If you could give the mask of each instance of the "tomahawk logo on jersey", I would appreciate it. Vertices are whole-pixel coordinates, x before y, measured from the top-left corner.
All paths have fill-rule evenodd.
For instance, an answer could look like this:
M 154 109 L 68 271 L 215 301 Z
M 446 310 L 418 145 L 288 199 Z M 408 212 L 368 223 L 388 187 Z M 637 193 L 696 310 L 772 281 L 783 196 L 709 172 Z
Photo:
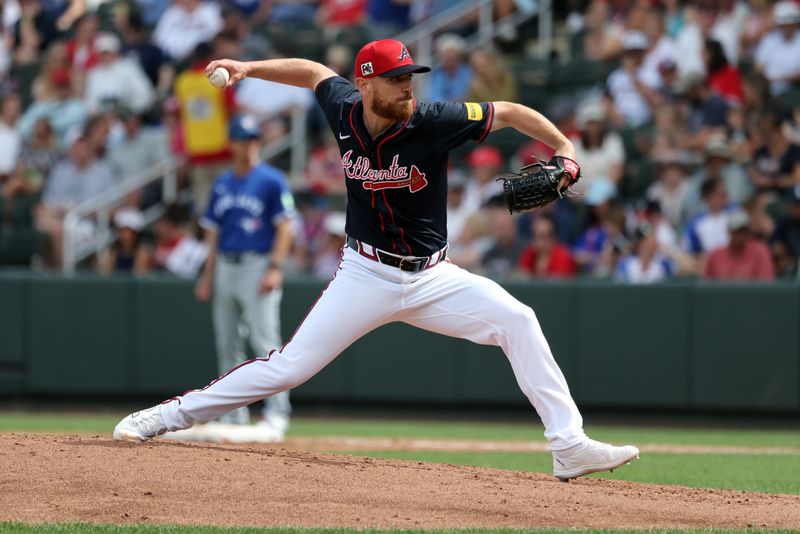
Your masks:
M 322 81 L 316 89 L 316 96 L 337 139 L 339 145 L 348 194 L 346 231 L 348 235 L 378 248 L 401 255 L 428 256 L 440 251 L 447 243 L 446 215 L 448 151 L 470 140 L 482 142 L 491 129 L 494 112 L 492 103 L 416 103 L 413 115 L 407 121 L 397 124 L 373 140 L 362 120 L 363 106 L 359 92 L 351 82 L 339 76 Z

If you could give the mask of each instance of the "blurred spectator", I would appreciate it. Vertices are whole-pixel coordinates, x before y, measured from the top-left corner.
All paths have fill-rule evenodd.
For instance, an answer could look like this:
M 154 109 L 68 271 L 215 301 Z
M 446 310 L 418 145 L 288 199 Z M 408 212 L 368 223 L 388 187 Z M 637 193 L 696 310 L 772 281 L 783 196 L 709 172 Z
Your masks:
M 471 67 L 464 60 L 465 43 L 463 38 L 453 33 L 445 33 L 437 38 L 435 45 L 437 57 L 440 67 L 434 70 L 429 77 L 427 100 L 433 102 L 464 101 L 469 91 L 473 75 Z
M 581 271 L 589 273 L 594 271 L 608 239 L 608 230 L 607 226 L 609 215 L 612 211 L 612 202 L 615 192 L 612 184 L 606 180 L 595 182 L 584 200 L 589 208 L 589 225 L 578 239 L 574 248 L 574 258 Z
M 558 242 L 553 219 L 547 216 L 535 217 L 532 224 L 532 241 L 522 252 L 519 262 L 519 269 L 529 276 L 540 278 L 566 278 L 573 277 L 577 271 L 577 267 L 572 255 L 567 247 Z
M 659 80 L 645 77 L 649 73 L 642 69 L 645 52 L 648 46 L 647 38 L 643 33 L 636 31 L 629 31 L 624 34 L 622 65 L 610 74 L 607 81 L 607 91 L 613 105 L 611 116 L 613 123 L 619 127 L 627 127 L 634 128 L 642 125 L 650 120 L 652 112 L 652 105 L 655 101 L 654 89 L 658 87 Z
M 741 204 L 750 197 L 753 191 L 752 185 L 743 167 L 732 160 L 732 153 L 730 145 L 724 135 L 714 135 L 708 138 L 704 148 L 704 163 L 691 178 L 689 190 L 684 200 L 685 215 L 693 215 L 700 203 L 700 191 L 703 183 L 710 179 L 717 178 L 723 181 L 731 201 L 737 204 Z
M 110 247 L 99 255 L 97 265 L 98 271 L 104 274 L 121 273 L 130 273 L 141 274 L 149 272 L 152 268 L 152 250 L 143 241 L 141 232 L 144 227 L 144 217 L 138 209 L 126 207 L 116 211 L 113 218 L 113 223 L 116 233 L 116 239 Z
M 741 76 L 737 68 L 731 65 L 728 60 L 719 41 L 709 39 L 705 41 L 704 56 L 704 60 L 708 77 L 708 84 L 711 89 L 722 97 L 725 101 L 731 105 L 740 105 L 744 100 L 744 95 Z
M 408 28 L 409 24 L 410 4 L 410 0 L 367 0 L 367 11 L 368 23 L 367 28 L 370 32 L 373 38 L 377 40 L 382 39 L 391 38 Z
M 786 196 L 796 184 L 800 183 L 800 146 L 790 143 L 786 137 L 782 128 L 782 120 L 778 115 L 764 115 L 759 122 L 760 130 L 764 144 L 754 152 L 750 169 L 750 178 L 755 186 L 760 190 L 773 191 Z
M 649 44 L 649 48 L 645 54 L 640 73 L 644 80 L 652 80 L 656 84 L 653 88 L 660 89 L 665 83 L 661 75 L 661 66 L 670 63 L 674 65 L 677 59 L 677 51 L 673 39 L 665 33 L 663 13 L 656 9 L 649 9 L 644 19 L 643 32 Z
M 502 184 L 496 180 L 502 166 L 502 155 L 498 149 L 489 145 L 476 147 L 468 156 L 467 161 L 470 167 L 470 178 L 466 186 L 464 202 L 469 209 L 477 212 L 490 198 L 503 193 Z
M 796 277 L 800 272 L 798 265 L 800 258 L 800 188 L 796 187 L 792 191 L 791 201 L 787 207 L 787 213 L 777 221 L 775 232 L 771 240 L 771 245 L 777 273 L 779 277 Z
M 26 64 L 38 60 L 41 52 L 45 51 L 58 36 L 59 31 L 56 27 L 56 20 L 44 9 L 42 0 L 23 0 L 19 2 L 20 17 L 14 24 L 13 30 L 14 42 L 14 60 L 16 64 Z
M 737 0 L 717 0 L 717 12 L 710 30 L 705 36 L 721 44 L 724 56 L 729 63 L 735 65 L 740 63 L 740 44 L 747 18 L 750 16 L 750 10 L 745 1 Z
M 313 93 L 304 88 L 249 77 L 236 84 L 235 100 L 240 112 L 254 115 L 261 120 L 271 119 L 282 114 L 288 114 L 295 108 L 308 109 L 314 104 Z
M 709 254 L 703 270 L 703 277 L 707 279 L 733 280 L 772 281 L 775 276 L 773 263 L 768 247 L 763 242 L 752 237 L 749 226 L 749 217 L 744 210 L 736 210 L 730 214 L 728 221 L 728 229 L 730 233 L 730 240 L 727 245 L 716 248 Z
M 447 183 L 448 187 L 447 198 L 447 231 L 448 239 L 451 243 L 459 241 L 468 219 L 476 213 L 474 209 L 469 206 L 465 203 L 465 197 L 466 179 L 460 171 L 451 169 L 448 173 Z
M 84 15 L 77 21 L 74 33 L 72 37 L 67 43 L 67 53 L 71 66 L 75 72 L 84 75 L 96 65 L 98 61 L 98 56 L 95 46 L 95 41 L 98 35 L 99 27 L 99 21 L 97 17 L 94 13 L 89 13 Z
M 623 256 L 619 259 L 616 272 L 616 280 L 630 284 L 646 284 L 660 282 L 673 277 L 675 273 L 674 264 L 660 252 L 654 227 L 649 222 L 642 222 L 638 226 L 634 235 L 631 253 Z
M 198 44 L 210 41 L 222 28 L 223 22 L 219 7 L 216 2 L 206 2 L 202 0 L 173 0 L 172 4 L 168 7 L 158 21 L 153 34 L 153 42 L 175 60 L 180 61 L 186 59 Z
M 490 245 L 481 258 L 481 269 L 486 276 L 493 279 L 507 279 L 516 273 L 518 264 L 526 245 L 519 237 L 516 230 L 516 222 L 514 218 L 510 217 L 503 201 L 500 198 L 498 202 L 492 201 L 485 210 L 488 218 Z
M 21 139 L 16 126 L 21 113 L 21 100 L 16 93 L 7 93 L 2 98 L 0 105 L 0 175 L 9 174 L 15 169 L 21 146 Z
M 617 55 L 621 51 L 625 24 L 624 16 L 613 11 L 614 5 L 610 2 L 589 2 L 585 18 L 586 34 L 584 41 L 584 54 L 592 60 L 601 61 L 609 60 Z
M 149 28 L 153 28 L 171 4 L 171 0 L 133 0 L 129 8 L 132 12 L 135 11 L 141 13 L 144 24 Z
M 123 43 L 123 57 L 135 59 L 147 77 L 159 98 L 167 94 L 170 89 L 175 76 L 175 70 L 168 56 L 157 46 L 151 42 L 148 33 L 141 16 L 137 13 L 131 13 L 126 19 L 122 29 Z
M 95 49 L 98 55 L 98 63 L 89 73 L 87 77 L 85 99 L 88 109 L 95 113 L 103 109 L 105 103 L 111 102 L 128 107 L 138 113 L 145 112 L 152 104 L 155 96 L 152 85 L 142 69 L 134 59 L 119 56 L 120 44 L 119 40 L 115 35 L 108 33 L 99 34 L 95 42 Z
M 336 194 L 343 194 L 346 190 L 346 186 L 342 176 L 341 155 L 334 135 L 329 130 L 325 136 L 325 142 L 311 151 L 305 171 L 305 189 L 321 195 Z
M 272 0 L 267 3 L 269 7 L 268 17 L 268 23 L 305 26 L 312 24 L 316 17 L 318 0 Z M 259 4 L 253 0 L 249 0 L 249 3 Z M 238 0 L 243 4 L 247 0 Z
M 677 57 L 681 59 L 678 63 L 679 74 L 682 76 L 694 72 L 704 73 L 704 65 L 702 59 L 702 52 L 706 36 L 708 36 L 714 23 L 716 15 L 715 5 L 711 3 L 701 3 L 697 5 L 685 4 L 683 10 L 684 24 L 675 39 L 677 49 Z
M 325 221 L 330 211 L 330 202 L 327 196 L 310 191 L 307 195 L 297 195 L 298 216 L 292 219 L 294 240 L 292 254 L 292 262 L 300 271 L 312 272 L 315 258 L 324 247 L 327 237 L 325 225 Z
M 744 23 L 740 40 L 740 44 L 741 52 L 740 57 L 748 58 L 753 57 L 756 46 L 761 41 L 762 37 L 772 29 L 772 0 L 748 0 L 749 13 Z
M 675 153 L 656 161 L 656 169 L 657 179 L 648 189 L 646 193 L 647 199 L 657 202 L 665 218 L 674 228 L 678 228 L 684 220 L 684 208 L 687 196 L 691 187 L 688 178 L 687 162 L 679 154 Z
M 53 99 L 37 101 L 28 107 L 19 121 L 18 127 L 23 139 L 30 139 L 33 134 L 34 126 L 39 119 L 46 119 L 53 128 L 58 138 L 63 139 L 67 131 L 82 127 L 88 118 L 87 110 L 81 99 L 77 98 L 73 88 L 71 71 L 65 68 L 59 68 L 51 73 L 50 81 L 54 89 Z
M 346 214 L 343 212 L 329 212 L 324 221 L 324 228 L 325 234 L 322 240 L 321 246 L 314 257 L 313 272 L 316 277 L 320 279 L 327 280 L 331 279 L 336 272 L 341 262 L 343 249 L 346 237 L 345 230 Z
M 709 137 L 715 134 L 724 134 L 727 123 L 727 113 L 729 108 L 724 99 L 710 88 L 706 76 L 698 72 L 687 74 L 679 80 L 676 91 L 683 99 L 682 117 L 685 127 L 684 133 L 681 137 L 681 146 L 687 149 L 702 150 Z
M 517 81 L 501 56 L 495 52 L 485 49 L 477 48 L 470 55 L 470 63 L 473 74 L 467 98 L 468 101 L 476 102 L 491 101 L 507 101 L 514 102 L 518 101 Z
M 124 109 L 119 112 L 119 119 L 123 122 L 124 132 L 124 138 L 119 142 L 113 145 L 109 151 L 109 161 L 112 166 L 119 181 L 126 179 L 139 174 L 154 166 L 167 160 L 171 155 L 166 137 L 163 130 L 158 127 L 144 127 L 142 123 L 142 117 L 131 110 Z M 154 184 L 154 187 L 147 187 L 142 199 L 138 192 L 131 196 L 130 203 L 147 206 L 154 204 L 160 196 L 160 184 Z
M 198 240 L 186 230 L 185 226 L 189 224 L 189 216 L 184 208 L 175 204 L 166 207 L 164 214 L 155 221 L 154 230 L 156 240 L 153 260 L 156 269 L 168 272 L 182 278 L 195 278 L 199 272 L 205 261 L 208 252 L 204 243 Z
M 56 164 L 46 182 L 41 204 L 37 207 L 36 222 L 38 229 L 49 236 L 49 247 L 45 259 L 50 267 L 61 268 L 63 249 L 63 218 L 69 209 L 111 188 L 115 183 L 113 172 L 107 163 L 97 159 L 90 146 L 87 137 L 82 133 L 76 133 L 70 143 L 68 157 Z
M 228 124 L 235 111 L 234 91 L 230 88 L 220 90 L 210 85 L 204 70 L 212 56 L 212 49 L 208 43 L 200 43 L 192 55 L 191 67 L 177 76 L 174 87 L 175 95 L 179 109 L 180 138 L 191 165 L 191 181 L 192 197 L 195 208 L 198 212 L 207 205 L 210 187 L 214 179 L 225 170 L 230 159 L 230 147 L 228 135 Z
M 576 193 L 585 194 L 596 180 L 607 180 L 615 185 L 619 184 L 622 175 L 625 162 L 624 146 L 619 135 L 608 128 L 604 106 L 600 100 L 586 100 L 578 108 L 576 120 L 580 131 L 580 136 L 575 141 L 576 160 L 580 162 L 583 177 L 572 188 Z
M 41 118 L 35 123 L 33 136 L 23 143 L 18 161 L 24 168 L 26 177 L 33 189 L 38 191 L 44 186 L 45 180 L 50 174 L 53 168 L 62 158 L 63 154 L 50 122 L 45 118 Z
M 348 28 L 362 24 L 366 13 L 367 0 L 320 0 L 320 4 L 317 14 L 317 25 L 324 29 L 328 34 L 335 34 L 344 28 Z
M 701 185 L 701 194 L 705 204 L 705 209 L 689 221 L 686 230 L 684 249 L 697 256 L 707 253 L 719 247 L 726 246 L 729 240 L 728 222 L 731 210 L 735 208 L 729 205 L 729 199 L 726 187 L 723 181 L 718 178 L 711 178 Z
M 776 3 L 773 8 L 773 18 L 775 29 L 762 37 L 755 51 L 754 57 L 757 71 L 764 74 L 770 82 L 772 95 L 781 94 L 792 85 L 800 81 L 800 34 L 798 30 L 800 23 L 800 8 L 793 0 L 783 0 Z
M 784 208 L 783 204 L 779 205 L 775 203 L 772 194 L 765 192 L 761 192 L 755 194 L 745 201 L 742 205 L 750 218 L 750 222 L 749 226 L 752 236 L 765 242 L 770 240 L 774 233 L 776 224 L 771 212 Z
M 82 90 L 82 81 L 71 75 L 71 67 L 70 60 L 68 55 L 66 43 L 62 41 L 54 41 L 45 52 L 44 59 L 40 72 L 34 79 L 32 85 L 32 95 L 35 102 L 56 100 L 58 93 L 58 87 L 53 76 L 54 72 L 59 71 L 68 74 L 75 94 L 80 94 Z

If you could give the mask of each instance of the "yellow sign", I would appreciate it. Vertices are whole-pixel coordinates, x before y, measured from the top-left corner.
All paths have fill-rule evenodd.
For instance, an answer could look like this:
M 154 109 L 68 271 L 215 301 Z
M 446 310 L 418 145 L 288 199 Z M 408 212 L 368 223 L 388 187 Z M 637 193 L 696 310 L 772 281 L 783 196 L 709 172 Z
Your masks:
M 467 110 L 468 120 L 473 121 L 481 121 L 483 117 L 483 113 L 481 105 L 477 103 L 467 102 L 465 105 Z

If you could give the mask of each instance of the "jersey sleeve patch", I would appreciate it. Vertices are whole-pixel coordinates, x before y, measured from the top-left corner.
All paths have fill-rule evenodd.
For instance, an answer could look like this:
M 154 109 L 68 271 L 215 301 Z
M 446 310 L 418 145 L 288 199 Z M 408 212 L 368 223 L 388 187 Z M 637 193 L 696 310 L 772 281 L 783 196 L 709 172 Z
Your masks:
M 473 121 L 481 121 L 483 118 L 483 110 L 480 104 L 471 102 L 465 103 L 467 112 L 467 116 L 468 120 Z

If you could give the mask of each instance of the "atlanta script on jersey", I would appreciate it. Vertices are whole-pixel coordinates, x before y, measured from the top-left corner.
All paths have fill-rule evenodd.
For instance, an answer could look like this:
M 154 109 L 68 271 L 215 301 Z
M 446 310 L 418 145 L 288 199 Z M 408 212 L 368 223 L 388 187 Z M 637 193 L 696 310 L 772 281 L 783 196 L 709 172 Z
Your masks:
M 412 118 L 390 128 L 375 139 L 371 138 L 363 121 L 363 105 L 359 92 L 351 82 L 341 77 L 332 77 L 321 82 L 316 89 L 316 96 L 339 143 L 348 194 L 346 233 L 350 236 L 384 250 L 402 255 L 428 256 L 442 249 L 447 243 L 446 222 L 447 178 L 448 151 L 471 139 L 482 142 L 491 129 L 494 112 L 492 103 L 416 103 Z

